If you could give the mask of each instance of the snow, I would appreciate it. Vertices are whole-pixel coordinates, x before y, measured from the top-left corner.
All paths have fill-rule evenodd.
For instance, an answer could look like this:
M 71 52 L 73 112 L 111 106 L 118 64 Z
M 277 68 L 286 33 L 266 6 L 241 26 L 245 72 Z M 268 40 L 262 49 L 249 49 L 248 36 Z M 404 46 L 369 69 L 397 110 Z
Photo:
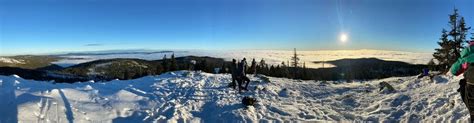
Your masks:
M 132 80 L 116 80 L 101 83 L 87 82 L 68 84 L 29 80 L 11 76 L 0 76 L 0 96 L 2 100 L 0 104 L 0 122 L 122 122 L 180 122 L 184 121 L 197 122 L 235 122 L 242 121 L 255 122 L 278 121 L 370 121 L 393 122 L 465 122 L 469 119 L 468 112 L 457 91 L 459 77 L 437 76 L 433 83 L 428 77 L 420 79 L 416 76 L 408 77 L 396 77 L 378 80 L 353 82 L 349 83 L 326 81 L 308 81 L 260 76 L 249 76 L 252 82 L 248 91 L 241 94 L 226 86 L 231 80 L 230 74 L 212 74 L 199 72 L 179 71 L 166 73 L 158 76 L 148 76 Z M 241 104 L 241 99 L 245 96 L 255 97 L 258 101 L 255 106 L 245 107 Z M 395 92 L 385 93 L 379 91 L 379 85 L 383 81 L 395 87 Z
M 0 58 L 0 62 L 12 64 L 25 64 L 25 61 L 23 60 L 19 60 L 11 58 L 1 57 Z
M 321 64 L 312 63 L 315 61 L 329 61 L 347 58 L 378 58 L 383 60 L 396 61 L 401 61 L 416 64 L 426 64 L 432 57 L 432 53 L 421 53 L 398 51 L 374 50 L 343 50 L 301 51 L 297 51 L 301 62 L 305 62 L 307 67 L 312 68 L 319 68 L 324 66 Z M 189 56 L 207 56 L 219 58 L 223 58 L 230 62 L 233 58 L 240 59 L 245 57 L 249 60 L 256 59 L 258 63 L 262 58 L 269 64 L 277 65 L 289 61 L 293 54 L 293 50 L 188 50 L 190 51 L 176 50 L 178 51 L 173 51 L 176 57 Z M 162 59 L 165 54 L 168 58 L 171 56 L 172 52 L 155 52 L 157 53 L 143 54 L 145 53 L 135 54 L 126 53 L 122 54 L 98 55 L 65 55 L 66 59 L 61 60 L 54 63 L 64 67 L 86 62 L 102 59 L 123 58 L 135 58 L 149 60 L 157 60 Z M 324 67 L 333 67 L 333 65 L 325 63 Z
M 103 72 L 99 72 L 102 70 L 99 70 L 107 67 L 111 65 L 114 65 L 114 63 L 119 63 L 117 62 L 106 62 L 108 63 L 103 63 L 92 66 L 94 67 L 88 68 L 87 76 L 88 75 L 100 75 L 105 73 Z M 132 62 L 127 62 L 127 66 L 133 67 L 148 68 L 148 66 L 139 64 L 139 63 L 135 61 L 130 61 Z
M 17 78 L 21 78 L 21 77 L 15 74 L 10 76 L 13 76 L 11 77 Z

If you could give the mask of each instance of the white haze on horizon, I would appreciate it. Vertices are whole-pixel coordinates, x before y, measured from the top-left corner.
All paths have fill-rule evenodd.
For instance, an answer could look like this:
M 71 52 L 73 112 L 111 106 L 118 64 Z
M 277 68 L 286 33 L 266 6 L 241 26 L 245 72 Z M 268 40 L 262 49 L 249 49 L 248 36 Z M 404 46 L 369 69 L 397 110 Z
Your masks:
M 166 54 L 168 58 L 174 53 L 175 57 L 192 56 L 206 56 L 218 58 L 222 58 L 228 61 L 235 59 L 239 60 L 245 57 L 250 64 L 251 61 L 254 57 L 258 63 L 263 58 L 267 64 L 279 65 L 284 61 L 286 65 L 295 52 L 291 50 L 171 50 L 174 52 L 137 53 L 118 53 L 98 55 L 79 54 L 77 55 L 63 55 L 61 56 L 67 58 L 56 62 L 54 63 L 64 67 L 86 62 L 102 59 L 125 58 L 133 58 L 149 60 L 161 60 Z M 297 51 L 298 56 L 302 65 L 304 62 L 308 68 L 320 68 L 324 65 L 313 63 L 316 61 L 330 61 L 342 59 L 371 58 L 376 58 L 389 61 L 399 61 L 414 64 L 425 64 L 429 62 L 429 60 L 433 58 L 431 53 L 421 53 L 401 51 L 373 50 L 362 49 L 364 50 L 331 50 L 309 51 Z M 331 67 L 333 66 L 325 63 L 324 67 Z

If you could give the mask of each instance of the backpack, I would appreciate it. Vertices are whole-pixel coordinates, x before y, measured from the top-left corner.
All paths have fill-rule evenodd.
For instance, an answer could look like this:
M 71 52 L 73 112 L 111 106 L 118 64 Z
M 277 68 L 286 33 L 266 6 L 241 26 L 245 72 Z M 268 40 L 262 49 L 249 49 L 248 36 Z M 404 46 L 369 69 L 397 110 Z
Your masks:
M 255 98 L 249 97 L 248 98 L 247 96 L 242 99 L 242 104 L 244 104 L 246 106 L 252 106 L 256 104 L 257 100 Z

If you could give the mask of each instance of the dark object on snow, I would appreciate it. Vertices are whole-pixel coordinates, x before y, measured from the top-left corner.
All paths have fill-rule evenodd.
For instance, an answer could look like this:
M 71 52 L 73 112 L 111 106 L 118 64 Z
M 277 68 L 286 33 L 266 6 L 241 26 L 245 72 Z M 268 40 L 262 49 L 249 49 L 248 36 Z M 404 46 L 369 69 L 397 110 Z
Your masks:
M 242 104 L 246 106 L 252 106 L 256 104 L 257 100 L 255 98 L 249 97 L 247 97 L 247 96 L 242 99 Z
M 391 92 L 395 92 L 396 91 L 395 88 L 388 83 L 386 82 L 382 82 L 378 85 L 380 85 L 380 90 L 378 91 L 385 91 L 389 93 Z
M 429 76 L 431 77 L 429 78 L 432 78 L 432 76 L 430 76 L 429 72 L 429 69 L 428 68 L 424 68 L 422 72 L 418 77 L 418 79 L 422 78 L 426 76 Z
M 459 92 L 464 103 L 465 101 L 465 96 L 466 84 L 466 80 L 465 79 L 461 79 L 459 82 L 460 88 L 456 91 Z
M 423 74 L 424 76 L 428 76 L 429 74 L 429 69 L 428 68 L 424 68 L 423 70 Z
M 239 81 L 237 80 L 238 72 L 238 65 L 235 59 L 233 59 L 232 62 L 231 67 L 232 83 L 231 85 L 230 83 L 230 87 L 235 88 L 237 84 L 235 83 Z
M 424 77 L 425 76 L 421 74 L 416 77 L 419 79 L 420 79 Z

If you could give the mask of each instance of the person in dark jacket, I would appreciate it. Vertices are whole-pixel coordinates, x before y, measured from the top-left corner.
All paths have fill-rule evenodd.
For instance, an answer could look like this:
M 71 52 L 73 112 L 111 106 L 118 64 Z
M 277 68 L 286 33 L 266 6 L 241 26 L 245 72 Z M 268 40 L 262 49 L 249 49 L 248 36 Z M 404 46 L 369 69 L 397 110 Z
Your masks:
M 239 65 L 239 71 L 240 73 L 238 74 L 245 75 L 246 74 L 247 66 L 246 58 L 243 58 L 243 61 L 242 59 Z
M 237 62 L 235 59 L 232 59 L 231 69 L 232 83 L 231 82 L 230 87 L 234 88 L 238 86 L 235 85 L 237 85 L 236 81 L 239 82 L 237 81 L 238 77 L 238 72 L 239 74 Z
M 250 81 L 250 79 L 246 76 L 246 72 L 247 66 L 246 58 L 242 58 L 244 59 L 240 62 L 239 67 L 239 76 L 241 81 L 239 83 L 239 93 L 243 88 L 243 90 L 247 90 L 248 85 Z M 246 86 L 244 87 L 240 86 L 243 84 L 246 83 Z
M 250 66 L 252 74 L 256 75 L 257 74 L 256 70 L 256 66 L 257 62 L 256 63 L 255 59 L 253 59 L 251 64 L 251 68 Z

